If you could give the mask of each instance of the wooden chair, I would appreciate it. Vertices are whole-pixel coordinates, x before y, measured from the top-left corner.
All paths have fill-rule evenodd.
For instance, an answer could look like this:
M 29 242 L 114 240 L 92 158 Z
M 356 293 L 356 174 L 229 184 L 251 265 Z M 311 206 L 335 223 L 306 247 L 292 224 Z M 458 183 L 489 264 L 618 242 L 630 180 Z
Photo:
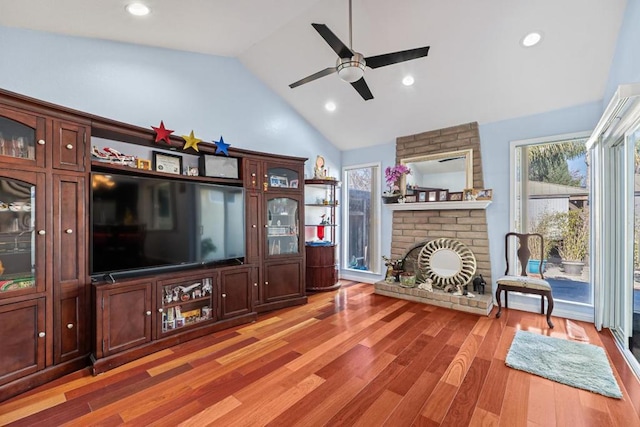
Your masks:
M 497 283 L 496 298 L 498 306 L 497 319 L 501 316 L 502 307 L 501 302 L 501 293 L 505 290 L 505 308 L 508 308 L 508 292 L 510 291 L 541 295 L 541 314 L 544 314 L 544 297 L 546 296 L 548 304 L 546 318 L 549 327 L 553 328 L 554 326 L 551 320 L 551 315 L 554 305 L 551 286 L 544 278 L 541 264 L 540 269 L 539 277 L 528 276 L 527 269 L 528 261 L 532 258 L 529 246 L 529 239 L 539 239 L 539 243 L 540 253 L 534 255 L 533 259 L 538 259 L 543 260 L 544 237 L 538 233 L 524 234 L 510 232 L 505 235 L 505 251 L 507 268 L 504 277 L 499 278 L 496 282 Z M 510 269 L 509 261 L 510 249 L 510 242 L 515 242 L 517 245 L 517 258 L 520 264 L 521 270 L 520 275 L 509 275 Z

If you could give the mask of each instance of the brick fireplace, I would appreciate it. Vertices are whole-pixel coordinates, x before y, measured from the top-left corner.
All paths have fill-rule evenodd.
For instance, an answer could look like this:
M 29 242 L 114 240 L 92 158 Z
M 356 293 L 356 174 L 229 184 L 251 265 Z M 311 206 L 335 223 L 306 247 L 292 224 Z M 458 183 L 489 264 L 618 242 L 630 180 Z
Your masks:
M 477 263 L 477 274 L 482 274 L 487 283 L 486 294 L 492 295 L 492 282 L 486 214 L 486 210 L 448 210 L 394 211 L 391 251 L 392 258 L 400 258 L 410 249 L 418 243 L 442 237 L 456 239 L 468 246 L 475 256 Z M 477 189 L 483 188 L 483 173 L 478 126 L 476 122 L 397 138 L 396 145 L 396 164 L 403 158 L 414 157 L 473 148 L 473 186 Z

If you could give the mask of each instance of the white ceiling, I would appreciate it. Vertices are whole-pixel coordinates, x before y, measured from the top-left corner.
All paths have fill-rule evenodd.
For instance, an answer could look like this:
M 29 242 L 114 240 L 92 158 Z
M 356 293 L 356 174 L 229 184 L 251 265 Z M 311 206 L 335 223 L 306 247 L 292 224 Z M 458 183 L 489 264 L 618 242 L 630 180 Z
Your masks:
M 288 84 L 335 64 L 336 55 L 310 24 L 323 22 L 348 46 L 348 0 L 141 0 L 152 8 L 152 13 L 140 20 L 123 12 L 128 0 L 0 0 L 0 25 L 27 28 L 65 34 L 114 40 L 226 56 L 237 57 L 247 68 L 287 102 L 341 150 L 393 142 L 396 137 L 474 121 L 486 123 L 568 107 L 602 99 L 626 0 L 454 0 L 353 0 L 353 49 L 367 56 L 431 45 L 428 57 L 376 69 L 367 68 L 365 78 L 375 98 L 365 102 L 350 85 L 332 74 L 292 90 Z M 543 42 L 532 48 L 522 48 L 518 41 L 532 29 L 543 33 Z M 404 87 L 400 81 L 407 73 L 415 77 L 415 85 Z M 333 101 L 337 108 L 332 114 L 323 109 L 326 101 Z

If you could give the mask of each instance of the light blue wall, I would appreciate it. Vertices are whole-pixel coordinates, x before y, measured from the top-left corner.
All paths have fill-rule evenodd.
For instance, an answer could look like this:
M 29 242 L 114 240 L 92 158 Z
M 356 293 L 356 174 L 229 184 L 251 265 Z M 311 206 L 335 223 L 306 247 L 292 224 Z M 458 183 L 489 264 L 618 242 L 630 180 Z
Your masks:
M 305 170 L 312 175 L 315 156 L 322 153 L 331 171 L 338 171 L 340 166 L 340 151 L 279 97 L 256 78 L 236 59 L 91 39 L 70 37 L 0 26 L 0 49 L 3 59 L 0 69 L 0 88 L 97 115 L 144 127 L 157 126 L 161 120 L 178 135 L 188 134 L 192 129 L 196 136 L 206 141 L 218 140 L 221 135 L 233 147 L 310 158 Z
M 616 89 L 620 84 L 635 83 L 640 83 L 640 0 L 628 0 L 621 29 L 619 33 L 614 58 L 611 66 L 608 80 L 603 100 L 603 110 L 608 103 Z

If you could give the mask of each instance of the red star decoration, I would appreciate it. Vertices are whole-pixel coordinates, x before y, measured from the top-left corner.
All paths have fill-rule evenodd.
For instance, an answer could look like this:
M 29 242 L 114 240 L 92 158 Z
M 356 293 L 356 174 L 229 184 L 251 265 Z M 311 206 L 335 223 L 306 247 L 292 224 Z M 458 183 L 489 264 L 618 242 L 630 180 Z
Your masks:
M 163 121 L 161 121 L 160 126 L 161 127 L 157 127 L 151 126 L 152 128 L 156 133 L 155 142 L 157 143 L 163 140 L 167 143 L 170 144 L 170 134 L 174 132 L 174 130 L 170 130 L 165 128 Z

